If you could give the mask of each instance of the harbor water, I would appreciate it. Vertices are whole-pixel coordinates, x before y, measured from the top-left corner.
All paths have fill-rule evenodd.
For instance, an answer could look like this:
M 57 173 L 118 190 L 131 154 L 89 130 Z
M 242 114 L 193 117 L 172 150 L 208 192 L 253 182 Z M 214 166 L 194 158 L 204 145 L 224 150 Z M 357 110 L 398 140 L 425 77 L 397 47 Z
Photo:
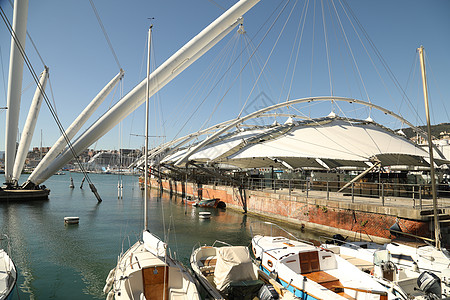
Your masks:
M 0 232 L 9 235 L 12 251 L 11 255 L 19 272 L 18 282 L 13 299 L 106 299 L 102 291 L 108 273 L 117 264 L 117 257 L 138 239 L 143 229 L 143 204 L 144 192 L 139 189 L 137 176 L 123 176 L 123 199 L 118 199 L 118 176 L 105 174 L 89 174 L 90 179 L 95 185 L 104 202 L 98 203 L 86 181 L 82 189 L 80 187 L 83 175 L 78 173 L 72 173 L 75 188 L 70 189 L 70 176 L 67 171 L 65 175 L 54 176 L 44 183 L 51 191 L 48 201 L 0 203 Z M 259 219 L 228 209 L 219 209 L 197 208 L 183 205 L 181 197 L 170 197 L 167 193 L 160 195 L 157 190 L 152 190 L 148 205 L 150 231 L 167 241 L 172 252 L 184 265 L 189 266 L 189 257 L 194 246 L 201 244 L 212 244 L 216 239 L 234 245 L 250 245 L 252 234 L 276 234 L 272 226 Z M 317 239 L 316 234 L 309 232 L 303 232 L 297 227 L 288 230 L 303 239 Z M 80 218 L 79 224 L 64 224 L 64 217 L 76 216 Z M 200 211 L 210 211 L 211 219 L 202 219 L 198 217 Z

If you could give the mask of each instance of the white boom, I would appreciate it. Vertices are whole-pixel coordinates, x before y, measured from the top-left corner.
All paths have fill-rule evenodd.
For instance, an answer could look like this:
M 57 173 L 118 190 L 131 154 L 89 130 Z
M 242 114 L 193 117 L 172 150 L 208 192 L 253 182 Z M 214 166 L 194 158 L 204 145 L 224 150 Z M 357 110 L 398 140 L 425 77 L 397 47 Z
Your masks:
M 153 95 L 205 53 L 218 42 L 236 26 L 241 22 L 241 16 L 261 0 L 241 0 L 224 13 L 174 54 L 159 67 L 150 75 L 149 96 Z M 77 155 L 101 137 L 132 112 L 145 101 L 146 83 L 145 79 L 140 83 L 106 113 L 101 117 L 73 143 L 73 149 Z M 35 184 L 39 184 L 43 182 L 53 174 L 57 170 L 73 158 L 72 150 L 67 149 L 59 156 L 31 182 Z
M 40 110 L 43 98 L 43 93 L 45 89 L 48 77 L 48 69 L 46 66 L 44 70 L 41 74 L 40 80 L 35 92 L 29 111 L 27 119 L 21 136 L 20 143 L 18 148 L 13 170 L 12 184 L 16 185 L 18 181 L 21 174 L 32 139 L 35 127 Z
M 11 38 L 11 45 L 9 73 L 7 96 L 7 107 L 5 133 L 5 178 L 7 184 L 11 184 L 16 151 L 16 142 L 20 109 L 21 93 L 23 73 L 23 68 L 24 60 L 20 50 L 17 44 L 24 49 L 25 47 L 28 6 L 28 0 L 14 0 L 13 25 L 13 35 Z
M 72 123 L 65 132 L 65 136 L 63 135 L 58 139 L 41 161 L 29 177 L 28 181 L 34 182 L 35 178 L 62 152 L 67 144 L 66 137 L 69 141 L 77 134 L 81 127 L 85 124 L 88 119 L 95 111 L 100 105 L 111 91 L 116 84 L 121 80 L 125 72 L 121 69 L 120 72 L 103 88 L 91 102 Z

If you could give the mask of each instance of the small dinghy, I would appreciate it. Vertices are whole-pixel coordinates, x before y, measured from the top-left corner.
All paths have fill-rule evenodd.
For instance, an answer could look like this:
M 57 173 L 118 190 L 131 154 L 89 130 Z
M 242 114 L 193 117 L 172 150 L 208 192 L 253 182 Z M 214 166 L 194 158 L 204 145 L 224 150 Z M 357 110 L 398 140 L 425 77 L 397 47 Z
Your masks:
M 249 249 L 243 246 L 231 246 L 217 240 L 212 246 L 200 246 L 193 251 L 190 260 L 191 266 L 201 285 L 208 295 L 210 299 L 240 299 L 244 300 L 257 299 L 295 299 L 294 295 L 274 280 L 258 269 L 251 259 Z M 227 246 L 215 246 L 220 243 Z

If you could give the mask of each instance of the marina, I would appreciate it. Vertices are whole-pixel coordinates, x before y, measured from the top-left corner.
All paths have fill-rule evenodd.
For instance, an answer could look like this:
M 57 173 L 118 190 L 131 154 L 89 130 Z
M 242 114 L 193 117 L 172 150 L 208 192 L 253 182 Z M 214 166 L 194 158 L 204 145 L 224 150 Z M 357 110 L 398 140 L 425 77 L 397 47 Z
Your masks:
M 429 67 L 424 46 L 415 45 L 416 57 L 411 69 L 413 85 L 423 92 L 424 108 L 413 103 L 347 2 L 283 1 L 278 5 L 258 0 L 240 0 L 221 9 L 182 44 L 166 53 L 163 62 L 154 63 L 153 23 L 148 24 L 147 71 L 143 80 L 133 80 L 133 87 L 124 93 L 124 73 L 93 1 L 91 6 L 117 65 L 115 75 L 81 112 L 61 121 L 48 95 L 49 68 L 32 42 L 44 70 L 38 76 L 24 48 L 27 38 L 28 0 L 16 0 L 12 5 L 13 22 L 1 7 L 1 16 L 11 36 L 9 75 L 5 112 L 5 151 L 1 153 L 5 181 L 0 188 L 0 232 L 9 242 L 2 246 L 2 298 L 59 299 L 194 299 L 411 300 L 434 300 L 450 298 L 450 226 L 450 123 L 431 124 L 427 71 Z M 179 75 L 187 82 L 193 63 L 207 55 L 214 57 L 211 67 L 184 97 L 179 105 L 163 118 L 160 90 L 173 91 Z M 43 133 L 41 129 L 40 146 L 30 151 L 41 105 L 45 102 L 61 134 L 52 147 L 42 147 Z M 128 135 L 145 137 L 142 149 L 123 148 L 123 125 L 145 101 L 145 133 Z M 36 89 L 24 125 L 20 119 L 25 65 Z M 119 150 L 93 150 L 117 125 Z M 102 113 L 96 111 L 109 95 L 119 98 Z M 191 120 L 199 112 L 200 122 Z
M 117 200 L 117 175 L 92 174 L 94 183 L 103 182 L 99 192 L 103 199 L 102 205 L 98 205 L 94 195 L 86 188 L 82 189 L 78 187 L 82 179 L 82 174 L 72 174 L 76 186 L 73 190 L 69 189 L 70 182 L 68 176 L 54 176 L 47 183 L 52 189 L 51 200 L 22 203 L 0 203 L 1 214 L 0 227 L 2 233 L 8 234 L 11 241 L 11 256 L 18 269 L 17 289 L 20 299 L 106 299 L 103 289 L 109 272 L 117 263 L 117 257 L 120 252 L 132 246 L 141 235 L 143 223 L 143 194 L 139 187 L 137 176 L 124 176 L 124 199 Z M 269 233 L 271 229 L 260 220 L 238 212 L 220 209 L 197 208 L 183 205 L 180 197 L 169 197 L 168 192 L 157 198 L 157 191 L 152 191 L 149 201 L 149 225 L 156 235 L 167 238 L 169 247 L 185 266 L 189 266 L 189 258 L 196 243 L 211 245 L 217 239 L 236 245 L 249 245 L 251 241 L 251 230 L 263 233 Z M 75 226 L 65 226 L 61 220 L 69 214 L 78 215 L 83 222 Z M 313 232 L 290 229 L 295 233 L 306 239 L 319 237 Z M 206 222 L 197 216 L 203 211 L 211 212 L 211 218 Z

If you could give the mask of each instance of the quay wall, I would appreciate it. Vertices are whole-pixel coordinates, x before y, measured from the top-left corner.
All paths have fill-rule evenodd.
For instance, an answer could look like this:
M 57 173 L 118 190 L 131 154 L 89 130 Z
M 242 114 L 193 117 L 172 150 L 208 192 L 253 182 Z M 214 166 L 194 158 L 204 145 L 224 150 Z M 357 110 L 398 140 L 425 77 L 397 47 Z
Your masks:
M 374 242 L 384 243 L 394 238 L 388 230 L 397 221 L 402 231 L 408 233 L 421 236 L 431 236 L 430 223 L 423 219 L 419 210 L 411 208 L 384 206 L 367 203 L 352 203 L 348 201 L 340 201 L 309 197 L 305 195 L 292 195 L 279 193 L 249 190 L 239 191 L 238 187 L 206 185 L 202 185 L 202 194 L 204 199 L 219 198 L 225 202 L 228 208 L 244 212 L 245 204 L 247 208 L 247 213 L 288 223 L 297 226 L 323 232 L 328 236 L 338 233 L 356 239 L 366 239 L 371 238 Z M 153 188 L 160 188 L 175 194 L 197 196 L 199 190 L 191 183 L 180 182 L 162 179 L 160 183 L 153 178 L 151 184 Z

